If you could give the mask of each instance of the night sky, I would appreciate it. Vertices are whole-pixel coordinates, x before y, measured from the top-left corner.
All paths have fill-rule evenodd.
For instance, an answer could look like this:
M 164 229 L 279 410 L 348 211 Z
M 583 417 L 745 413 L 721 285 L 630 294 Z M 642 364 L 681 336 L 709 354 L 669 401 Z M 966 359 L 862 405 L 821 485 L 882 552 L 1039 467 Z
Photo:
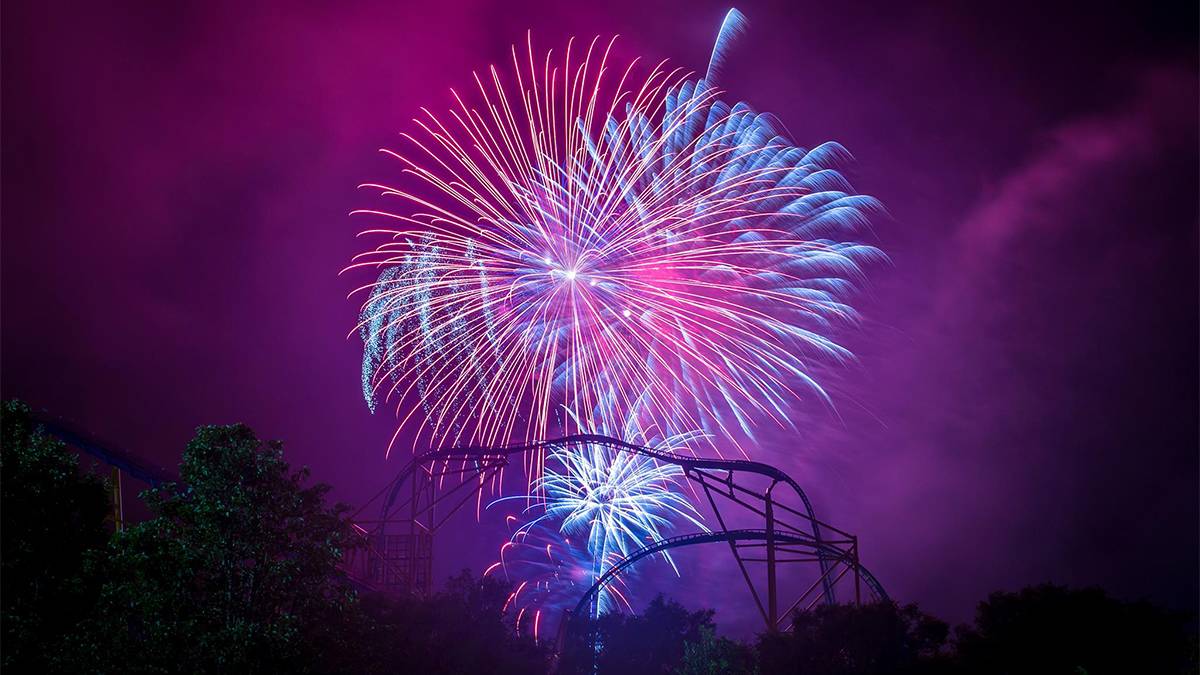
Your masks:
M 872 286 L 857 302 L 867 320 L 845 339 L 861 358 L 830 381 L 836 410 L 796 410 L 799 434 L 767 433 L 755 457 L 781 465 L 806 487 L 822 517 L 860 536 L 864 559 L 895 598 L 960 622 L 989 591 L 1043 582 L 1104 586 L 1115 594 L 1193 610 L 1198 594 L 1198 176 L 1196 7 L 1176 15 L 1163 8 L 1027 4 L 743 3 L 750 34 L 734 51 L 723 81 L 731 96 L 778 115 L 801 146 L 837 139 L 854 153 L 853 183 L 888 206 L 870 241 L 888 252 L 892 264 L 871 270 Z M 448 87 L 468 85 L 471 69 L 506 60 L 508 47 L 530 28 L 542 48 L 562 46 L 568 37 L 620 34 L 626 52 L 702 70 L 727 5 L 707 2 L 501 3 L 214 3 L 62 4 L 11 0 L 3 12 L 2 394 L 27 400 L 164 465 L 174 465 L 197 424 L 245 422 L 264 437 L 282 439 L 292 464 L 305 464 L 344 501 L 360 503 L 400 467 L 403 457 L 383 458 L 395 419 L 387 408 L 372 417 L 360 396 L 360 342 L 347 338 L 358 309 L 345 295 L 365 279 L 337 274 L 366 244 L 354 236 L 366 224 L 347 215 L 371 199 L 357 184 L 399 176 L 398 165 L 375 152 L 396 142 L 421 105 L 445 108 Z M 727 571 L 712 550 L 679 554 L 689 577 L 664 587 L 695 605 L 716 605 L 722 625 L 742 628 L 746 609 L 717 586 Z M 503 533 L 466 521 L 438 538 L 438 575 L 488 562 Z

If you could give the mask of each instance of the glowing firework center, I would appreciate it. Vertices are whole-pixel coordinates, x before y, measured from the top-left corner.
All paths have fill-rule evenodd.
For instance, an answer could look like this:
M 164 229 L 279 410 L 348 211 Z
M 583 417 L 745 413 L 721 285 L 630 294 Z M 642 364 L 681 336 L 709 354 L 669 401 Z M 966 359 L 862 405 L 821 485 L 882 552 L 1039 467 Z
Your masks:
M 633 59 L 618 67 L 613 40 L 569 41 L 565 49 L 539 54 L 530 39 L 512 50 L 511 68 L 489 67 L 442 117 L 423 109 L 400 149 L 386 151 L 401 167 L 397 184 L 367 184 L 395 207 L 358 210 L 373 222 L 362 234 L 379 242 L 346 268 L 374 270 L 375 281 L 362 287 L 363 392 L 369 405 L 391 401 L 399 419 L 389 450 L 403 435 L 417 448 L 447 448 L 435 463 L 407 470 L 412 478 L 404 577 L 429 576 L 415 552 L 437 524 L 418 515 L 437 503 L 433 478 L 449 466 L 475 477 L 477 491 L 506 463 L 512 447 L 521 447 L 531 507 L 501 553 L 499 567 L 512 577 L 504 556 L 532 540 L 548 540 L 545 557 L 586 558 L 588 584 L 596 586 L 591 614 L 618 606 L 616 587 L 603 584 L 649 543 L 660 546 L 671 529 L 686 526 L 712 536 L 679 483 L 698 479 L 678 457 L 753 456 L 754 428 L 767 423 L 789 428 L 792 408 L 801 397 L 827 398 L 811 367 L 853 357 L 833 336 L 858 317 L 848 301 L 863 280 L 862 267 L 883 255 L 856 239 L 880 204 L 854 192 L 839 170 L 851 156 L 836 142 L 805 150 L 784 137 L 772 117 L 723 101 L 716 83 L 727 49 L 744 28 L 743 16 L 733 9 L 722 26 L 705 77 Z M 824 589 L 839 559 L 860 578 L 856 543 L 828 545 L 820 525 L 793 527 L 821 567 Z M 543 440 L 583 435 L 614 438 L 650 452 L 646 455 L 609 445 L 550 447 Z M 782 473 L 765 490 L 767 550 L 779 550 L 771 494 Z M 773 629 L 778 619 L 772 554 L 768 621 Z M 818 524 L 806 499 L 794 512 Z M 397 502 L 384 504 L 384 524 Z M 727 493 L 736 494 L 731 468 Z M 666 547 L 655 553 L 670 563 Z

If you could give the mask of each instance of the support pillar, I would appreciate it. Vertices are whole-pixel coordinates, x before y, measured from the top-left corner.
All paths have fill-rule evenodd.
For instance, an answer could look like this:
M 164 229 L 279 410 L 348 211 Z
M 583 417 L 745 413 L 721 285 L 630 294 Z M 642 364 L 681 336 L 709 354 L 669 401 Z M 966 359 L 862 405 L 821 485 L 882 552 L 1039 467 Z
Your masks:
M 124 523 L 123 510 L 121 473 L 118 468 L 114 466 L 111 470 L 111 497 L 113 512 L 114 532 L 122 532 Z
M 777 630 L 779 618 L 778 613 L 777 583 L 776 572 L 776 555 L 774 535 L 775 527 L 772 493 L 774 484 L 766 491 L 765 509 L 766 531 L 767 587 L 768 603 L 768 629 L 771 633 Z

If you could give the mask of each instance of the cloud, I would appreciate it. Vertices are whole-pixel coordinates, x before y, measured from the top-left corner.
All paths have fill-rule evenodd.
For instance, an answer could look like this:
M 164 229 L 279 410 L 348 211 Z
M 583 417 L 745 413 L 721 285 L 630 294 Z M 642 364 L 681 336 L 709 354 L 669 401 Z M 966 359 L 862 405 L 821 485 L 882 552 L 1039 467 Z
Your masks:
M 835 508 L 863 524 L 858 532 L 873 556 L 875 570 L 900 598 L 916 598 L 957 620 L 969 616 L 963 598 L 983 598 L 989 591 L 1048 580 L 1079 585 L 1104 584 L 1114 591 L 1171 601 L 1167 579 L 1182 579 L 1179 557 L 1146 563 L 1137 551 L 1155 546 L 1150 532 L 1173 537 L 1194 518 L 1196 397 L 1195 380 L 1196 176 L 1195 77 L 1184 70 L 1150 69 L 1134 79 L 1133 94 L 1107 111 L 1070 120 L 1049 130 L 1031 156 L 996 182 L 963 217 L 936 265 L 930 288 L 903 288 L 882 302 L 885 322 L 902 338 L 883 335 L 871 387 L 857 394 L 887 425 L 883 430 L 867 419 L 850 420 L 847 440 L 835 441 L 833 452 L 858 459 L 849 480 L 856 494 L 837 501 Z M 936 299 L 926 310 L 913 312 L 911 298 L 932 291 Z M 1187 477 L 1162 478 L 1165 466 L 1183 470 Z M 1135 572 L 1140 563 L 1157 567 L 1158 576 Z M 1151 511 L 1163 518 L 1152 527 L 1144 523 Z M 1123 541 L 1104 534 L 1121 531 Z
M 969 214 L 956 234 L 957 260 L 965 270 L 1003 253 L 1005 248 L 1021 237 L 1044 237 L 1048 231 L 1087 227 L 1072 216 L 1080 210 L 1080 201 L 1112 199 L 1112 195 L 1095 194 L 1094 187 L 1109 176 L 1129 176 L 1162 163 L 1164 156 L 1195 150 L 1195 121 L 1196 83 L 1194 74 L 1160 67 L 1139 75 L 1136 95 L 1111 111 L 1074 120 L 1053 129 L 1031 159 L 1003 179 Z

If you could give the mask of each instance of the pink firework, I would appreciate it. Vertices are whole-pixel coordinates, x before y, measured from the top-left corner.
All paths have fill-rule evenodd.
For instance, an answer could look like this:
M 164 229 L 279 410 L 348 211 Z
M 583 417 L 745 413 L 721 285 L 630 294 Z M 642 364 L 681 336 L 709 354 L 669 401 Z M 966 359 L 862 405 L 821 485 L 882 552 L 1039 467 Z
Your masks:
M 530 39 L 522 53 L 513 47 L 510 74 L 491 66 L 468 97 L 454 92 L 455 106 L 442 118 L 424 109 L 403 150 L 384 150 L 402 166 L 397 185 L 370 184 L 397 207 L 359 211 L 382 224 L 362 233 L 382 240 L 350 265 L 379 270 L 376 282 L 358 290 L 366 294 L 358 329 L 366 345 L 363 375 L 366 399 L 395 401 L 401 430 L 411 427 L 416 444 L 504 444 L 621 425 L 635 413 L 666 433 L 699 428 L 721 438 L 749 438 L 759 422 L 786 424 L 790 406 L 804 395 L 826 396 L 810 372 L 815 361 L 842 361 L 852 356 L 832 338 L 837 326 L 856 320 L 847 299 L 861 280 L 861 265 L 881 254 L 854 240 L 878 205 L 871 197 L 855 195 L 837 169 L 850 155 L 834 142 L 806 151 L 781 136 L 770 117 L 724 101 L 710 79 L 740 15 L 721 32 L 707 76 L 699 79 L 665 65 L 614 67 L 613 39 L 536 56 Z M 585 418 L 564 414 L 565 410 L 588 411 Z M 540 458 L 528 468 L 540 475 Z

